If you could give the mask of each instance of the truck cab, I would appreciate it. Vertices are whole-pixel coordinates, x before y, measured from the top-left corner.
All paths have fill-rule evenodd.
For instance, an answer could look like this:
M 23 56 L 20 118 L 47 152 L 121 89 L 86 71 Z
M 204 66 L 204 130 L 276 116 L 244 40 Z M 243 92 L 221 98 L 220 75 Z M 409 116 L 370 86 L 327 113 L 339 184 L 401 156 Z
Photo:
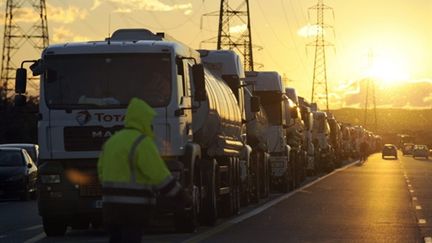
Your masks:
M 284 92 L 280 75 L 276 72 L 246 72 L 246 81 L 253 84 L 253 94 L 259 97 L 264 110 L 267 115 L 269 124 L 266 131 L 266 136 L 269 149 L 270 159 L 269 157 L 271 171 L 272 185 L 275 189 L 284 192 L 288 191 L 294 188 L 294 170 L 289 157 L 291 149 L 286 140 L 286 130 L 287 126 L 285 113 L 287 112 L 285 105 L 288 98 Z
M 314 111 L 313 113 L 314 123 L 312 133 L 312 137 L 316 153 L 317 164 L 319 169 L 318 170 L 327 172 L 334 169 L 334 165 L 332 159 L 332 148 L 330 142 L 330 127 L 327 118 L 327 114 L 322 111 Z

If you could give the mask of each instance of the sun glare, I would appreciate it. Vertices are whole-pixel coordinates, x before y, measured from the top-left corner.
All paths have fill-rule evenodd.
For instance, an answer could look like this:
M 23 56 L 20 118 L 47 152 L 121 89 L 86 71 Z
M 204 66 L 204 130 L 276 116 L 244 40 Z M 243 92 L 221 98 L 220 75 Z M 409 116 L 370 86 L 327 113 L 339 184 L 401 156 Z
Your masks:
M 389 58 L 381 58 L 375 60 L 371 68 L 369 69 L 368 76 L 372 78 L 380 85 L 385 87 L 403 84 L 409 82 L 411 78 L 408 69 L 407 63 L 401 61 L 397 59 Z

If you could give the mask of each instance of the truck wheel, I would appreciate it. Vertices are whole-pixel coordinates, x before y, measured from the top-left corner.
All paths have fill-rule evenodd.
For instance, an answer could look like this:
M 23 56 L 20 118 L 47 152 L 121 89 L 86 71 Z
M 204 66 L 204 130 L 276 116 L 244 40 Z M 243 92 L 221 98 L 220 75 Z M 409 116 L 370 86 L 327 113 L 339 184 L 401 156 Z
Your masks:
M 56 218 L 47 217 L 43 217 L 42 219 L 43 223 L 43 226 L 45 234 L 49 237 L 54 236 L 62 236 L 65 234 L 67 227 L 66 223 L 64 220 Z
M 259 153 L 254 153 L 251 157 L 250 166 L 250 175 L 249 173 L 250 181 L 250 187 L 249 185 L 250 193 L 250 201 L 253 203 L 257 203 L 259 200 L 261 195 L 260 194 L 260 186 L 261 182 L 259 165 L 261 162 Z
M 196 211 L 193 207 L 192 209 L 187 209 L 176 212 L 174 217 L 176 230 L 180 233 L 191 233 L 195 232 L 198 226 L 197 219 Z
M 261 180 L 260 189 L 261 198 L 265 198 L 269 197 L 270 189 L 270 177 L 271 179 L 270 170 L 271 172 L 267 154 L 265 152 L 261 152 L 260 155 L 260 161 L 261 159 L 259 166 L 260 164 L 260 176 Z M 262 160 L 262 164 L 261 162 Z
M 216 185 L 217 163 L 215 159 L 209 161 L 205 160 L 201 161 L 202 163 L 201 169 L 201 173 L 203 177 L 204 193 L 200 213 L 200 221 L 203 225 L 212 226 L 216 224 L 218 212 L 217 207 L 217 183 Z

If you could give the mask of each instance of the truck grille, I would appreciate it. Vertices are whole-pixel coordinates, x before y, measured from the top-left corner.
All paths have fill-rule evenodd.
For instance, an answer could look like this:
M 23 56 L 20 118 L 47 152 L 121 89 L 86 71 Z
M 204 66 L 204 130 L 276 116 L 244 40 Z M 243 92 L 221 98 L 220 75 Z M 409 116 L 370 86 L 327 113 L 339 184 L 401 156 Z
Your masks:
M 124 126 L 115 126 L 108 128 L 103 127 L 99 126 L 88 126 L 84 127 L 64 127 L 64 143 L 65 151 L 100 151 L 103 145 L 108 138 L 116 132 L 122 129 Z

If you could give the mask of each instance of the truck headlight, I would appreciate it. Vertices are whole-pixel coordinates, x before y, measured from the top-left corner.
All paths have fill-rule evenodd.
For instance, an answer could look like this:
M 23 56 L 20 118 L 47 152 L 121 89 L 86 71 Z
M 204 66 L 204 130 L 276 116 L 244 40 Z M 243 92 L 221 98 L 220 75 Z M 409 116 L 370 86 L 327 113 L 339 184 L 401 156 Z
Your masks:
M 57 184 L 61 182 L 60 177 L 60 175 L 41 175 L 40 177 L 40 181 L 44 184 Z

